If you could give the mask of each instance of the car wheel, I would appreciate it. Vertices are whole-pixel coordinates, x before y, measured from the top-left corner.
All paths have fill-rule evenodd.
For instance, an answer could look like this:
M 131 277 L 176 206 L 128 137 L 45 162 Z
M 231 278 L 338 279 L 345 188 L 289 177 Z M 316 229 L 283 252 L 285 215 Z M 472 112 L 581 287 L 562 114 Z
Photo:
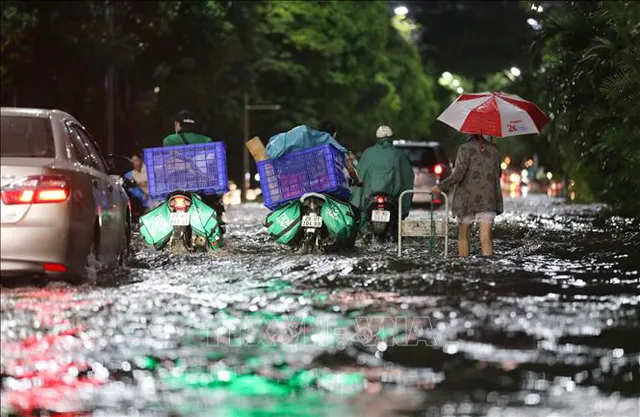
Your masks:
M 92 275 L 96 274 L 93 272 L 97 270 L 99 263 L 98 258 L 99 260 L 99 228 L 96 223 L 93 239 L 83 267 L 80 272 L 67 276 L 65 280 L 72 285 L 81 285 L 87 282 Z

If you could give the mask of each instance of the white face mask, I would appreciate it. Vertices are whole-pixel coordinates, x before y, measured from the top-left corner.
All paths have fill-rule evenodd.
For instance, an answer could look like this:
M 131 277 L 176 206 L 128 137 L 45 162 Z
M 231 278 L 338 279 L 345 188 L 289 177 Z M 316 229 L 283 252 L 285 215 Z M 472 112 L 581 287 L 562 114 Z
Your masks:
M 482 134 L 482 137 L 483 139 L 488 141 L 491 137 L 492 136 L 488 135 Z

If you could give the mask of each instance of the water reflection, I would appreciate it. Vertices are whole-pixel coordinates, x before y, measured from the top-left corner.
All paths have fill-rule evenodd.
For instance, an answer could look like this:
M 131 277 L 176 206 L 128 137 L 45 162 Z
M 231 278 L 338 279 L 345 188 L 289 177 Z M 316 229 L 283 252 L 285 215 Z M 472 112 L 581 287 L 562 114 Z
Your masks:
M 637 241 L 638 220 L 607 216 L 599 206 L 566 206 L 553 200 L 529 198 L 507 201 L 508 213 L 500 218 L 496 232 L 497 259 L 445 259 L 427 254 L 420 242 L 410 242 L 403 260 L 397 260 L 393 245 L 362 248 L 348 256 L 296 256 L 270 242 L 260 225 L 266 212 L 256 204 L 229 210 L 231 224 L 227 249 L 213 255 L 177 256 L 157 253 L 142 247 L 126 278 L 100 286 L 3 289 L 1 297 L 2 369 L 2 411 L 28 415 L 40 409 L 61 413 L 85 413 L 96 416 L 147 415 L 299 416 L 492 415 L 496 416 L 601 415 L 637 416 L 640 372 L 638 345 L 640 245 Z

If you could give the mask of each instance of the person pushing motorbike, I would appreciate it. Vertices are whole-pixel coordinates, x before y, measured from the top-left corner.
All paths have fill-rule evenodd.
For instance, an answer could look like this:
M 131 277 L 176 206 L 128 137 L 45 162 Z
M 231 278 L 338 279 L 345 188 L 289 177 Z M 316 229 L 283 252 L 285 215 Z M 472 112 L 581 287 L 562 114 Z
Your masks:
M 405 152 L 393 146 L 393 132 L 389 126 L 382 125 L 377 129 L 376 134 L 377 141 L 375 145 L 365 150 L 360 159 L 357 168 L 357 172 L 364 185 L 352 194 L 352 204 L 360 208 L 362 213 L 366 213 L 370 196 L 376 193 L 383 193 L 397 200 L 402 192 L 412 189 L 414 184 L 414 173 L 409 159 Z M 402 219 L 408 217 L 411 201 L 411 196 L 404 196 Z M 369 221 L 368 217 L 363 215 L 360 224 L 362 231 L 366 230 Z

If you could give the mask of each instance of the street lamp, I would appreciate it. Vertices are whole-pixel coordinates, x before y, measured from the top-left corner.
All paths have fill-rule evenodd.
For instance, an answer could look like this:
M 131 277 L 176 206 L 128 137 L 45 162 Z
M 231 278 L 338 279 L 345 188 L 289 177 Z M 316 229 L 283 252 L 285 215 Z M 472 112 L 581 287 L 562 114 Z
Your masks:
M 253 110 L 268 110 L 277 111 L 281 109 L 281 105 L 249 105 L 249 98 L 247 92 L 244 95 L 244 141 L 249 140 L 249 129 L 250 123 L 249 112 Z M 241 194 L 242 202 L 247 202 L 247 191 L 249 187 L 250 178 L 249 157 L 249 152 L 247 147 L 243 145 L 243 176 L 241 184 Z
M 513 76 L 518 77 L 521 75 L 521 70 L 516 67 L 512 67 L 510 70 L 510 72 Z
M 394 12 L 396 14 L 394 15 L 403 17 L 407 15 L 409 11 L 407 7 L 405 6 L 399 6 L 394 9 Z
M 540 24 L 536 19 L 530 18 L 526 20 L 528 21 L 527 22 L 533 29 L 538 30 L 541 28 Z

